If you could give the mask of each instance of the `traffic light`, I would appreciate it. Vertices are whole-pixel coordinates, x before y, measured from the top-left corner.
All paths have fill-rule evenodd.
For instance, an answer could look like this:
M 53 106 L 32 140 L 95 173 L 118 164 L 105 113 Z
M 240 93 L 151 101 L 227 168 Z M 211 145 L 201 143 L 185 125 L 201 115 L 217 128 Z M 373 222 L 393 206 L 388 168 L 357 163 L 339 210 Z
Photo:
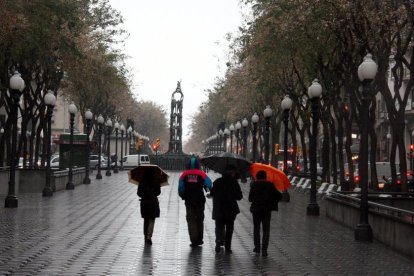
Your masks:
M 155 142 L 154 142 L 152 146 L 154 151 L 158 151 L 158 150 L 160 146 L 160 140 L 158 137 Z
M 414 144 L 410 144 L 410 152 L 414 152 Z
M 275 155 L 278 155 L 279 154 L 280 146 L 279 144 L 275 144 Z
M 137 141 L 136 146 L 136 150 L 140 150 L 144 144 L 144 140 L 143 138 L 139 138 Z

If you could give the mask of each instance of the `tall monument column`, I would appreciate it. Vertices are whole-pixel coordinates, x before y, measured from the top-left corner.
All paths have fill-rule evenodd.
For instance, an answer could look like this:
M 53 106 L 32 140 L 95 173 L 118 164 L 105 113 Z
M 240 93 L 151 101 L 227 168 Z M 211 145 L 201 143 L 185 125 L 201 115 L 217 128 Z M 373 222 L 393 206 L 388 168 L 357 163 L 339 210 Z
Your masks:
M 176 90 L 172 94 L 171 104 L 170 125 L 170 137 L 168 153 L 183 153 L 182 148 L 182 117 L 183 99 L 184 97 L 181 88 L 180 81 L 178 81 Z

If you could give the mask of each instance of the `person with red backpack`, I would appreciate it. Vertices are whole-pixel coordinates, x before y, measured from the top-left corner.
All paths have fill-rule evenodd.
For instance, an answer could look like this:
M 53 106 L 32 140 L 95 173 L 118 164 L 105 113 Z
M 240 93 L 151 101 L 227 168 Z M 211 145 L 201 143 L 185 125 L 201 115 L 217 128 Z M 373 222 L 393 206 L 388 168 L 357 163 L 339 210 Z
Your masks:
M 186 167 L 187 169 L 180 175 L 178 190 L 179 196 L 185 201 L 186 211 L 186 217 L 188 226 L 188 230 L 192 247 L 196 247 L 203 244 L 204 213 L 205 203 L 206 201 L 204 191 L 210 191 L 212 184 L 211 180 L 200 168 L 199 162 L 196 157 L 192 157 Z

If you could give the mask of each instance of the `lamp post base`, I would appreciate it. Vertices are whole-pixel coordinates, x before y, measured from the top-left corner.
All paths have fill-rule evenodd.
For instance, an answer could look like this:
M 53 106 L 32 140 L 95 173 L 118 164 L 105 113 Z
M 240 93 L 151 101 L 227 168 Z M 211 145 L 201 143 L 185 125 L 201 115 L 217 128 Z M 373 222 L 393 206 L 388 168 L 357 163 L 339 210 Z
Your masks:
M 66 190 L 74 190 L 75 188 L 74 184 L 70 182 L 69 181 L 66 185 Z
M 115 167 L 113 171 L 115 173 L 119 173 L 119 171 L 117 167 Z
M 287 191 L 283 191 L 285 192 L 282 192 L 282 197 L 281 201 L 286 202 L 290 202 L 290 195 Z
M 45 187 L 42 192 L 42 196 L 45 197 L 49 197 L 53 196 L 53 192 L 51 188 L 49 187 Z
M 314 216 L 319 216 L 320 212 L 320 209 L 318 204 L 316 203 L 309 203 L 307 207 L 307 215 Z
M 107 176 L 111 176 L 111 174 L 110 170 L 107 170 L 105 175 Z
M 354 232 L 355 240 L 358 241 L 372 242 L 373 238 L 372 229 L 369 224 L 365 223 L 359 223 L 356 227 Z
M 16 196 L 14 196 L 8 195 L 5 200 L 5 208 L 17 208 L 18 206 L 18 200 Z
M 84 178 L 83 184 L 90 184 L 91 182 L 90 178 L 88 176 Z
M 100 180 L 101 178 L 102 180 L 102 175 L 101 174 L 97 174 L 96 177 L 96 179 Z

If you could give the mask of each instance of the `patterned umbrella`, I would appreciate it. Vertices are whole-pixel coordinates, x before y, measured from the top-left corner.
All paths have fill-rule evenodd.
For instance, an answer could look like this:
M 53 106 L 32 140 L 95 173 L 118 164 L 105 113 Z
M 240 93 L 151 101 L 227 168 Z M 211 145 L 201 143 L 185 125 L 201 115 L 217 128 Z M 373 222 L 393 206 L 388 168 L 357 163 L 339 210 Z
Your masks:
M 159 186 L 164 186 L 169 185 L 168 182 L 168 174 L 158 166 L 154 164 L 143 164 L 137 167 L 136 167 L 128 172 L 129 180 L 130 183 L 136 184 L 138 185 L 143 179 L 144 175 L 147 171 L 151 171 L 155 180 L 155 183 L 159 183 L 161 185 Z

